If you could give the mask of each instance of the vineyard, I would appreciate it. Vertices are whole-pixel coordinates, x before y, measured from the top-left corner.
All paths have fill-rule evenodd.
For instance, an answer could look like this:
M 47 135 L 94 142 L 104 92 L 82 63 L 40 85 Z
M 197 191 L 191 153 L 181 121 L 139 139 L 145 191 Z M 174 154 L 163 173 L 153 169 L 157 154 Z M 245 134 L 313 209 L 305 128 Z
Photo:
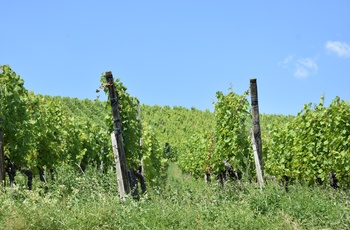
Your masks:
M 4 161 L 12 185 L 17 168 L 20 172 L 22 168 L 37 173 L 41 173 L 41 178 L 46 182 L 42 173 L 52 171 L 63 163 L 77 166 L 81 171 L 85 172 L 87 167 L 98 167 L 103 170 L 113 166 L 113 156 L 110 135 L 113 129 L 111 111 L 107 102 L 84 100 L 79 100 L 75 98 L 71 98 L 36 95 L 25 88 L 23 80 L 8 66 L 1 66 L 1 126 L 2 133 L 3 131 Z M 136 171 L 141 161 L 143 162 L 144 171 L 150 185 L 162 183 L 158 180 L 166 169 L 167 162 L 159 142 L 156 138 L 152 127 L 146 124 L 142 125 L 138 115 L 138 109 L 139 103 L 137 99 L 129 95 L 121 82 L 117 79 L 115 83 L 120 97 L 121 106 L 123 110 L 122 116 L 125 150 L 130 168 Z M 6 172 L 2 171 L 0 175 L 4 178 Z M 144 141 L 144 145 L 140 146 L 141 137 Z
M 147 180 L 152 183 L 162 177 L 168 161 L 177 161 L 181 169 L 197 178 L 211 175 L 215 178 L 225 171 L 224 161 L 232 165 L 238 176 L 247 180 L 254 180 L 253 156 L 249 132 L 252 127 L 251 107 L 248 101 L 248 91 L 241 95 L 237 94 L 230 88 L 228 93 L 217 92 L 214 113 L 181 107 L 153 106 L 141 105 L 138 99 L 128 94 L 127 89 L 120 80 L 116 78 L 115 83 L 119 97 L 123 130 L 124 146 L 129 167 L 136 171 L 142 161 Z M 11 163 L 20 168 L 26 168 L 36 171 L 45 168 L 47 172 L 63 163 L 79 166 L 84 171 L 87 166 L 106 168 L 113 166 L 113 154 L 111 148 L 109 133 L 113 132 L 112 119 L 109 103 L 102 101 L 33 94 L 24 87 L 24 81 L 8 66 L 1 66 L 1 126 L 3 134 L 4 158 L 7 164 Z M 310 184 L 319 183 L 328 183 L 331 176 L 333 186 L 347 186 L 350 182 L 349 176 L 350 158 L 349 144 L 350 126 L 350 104 L 336 97 L 329 106 L 325 108 L 322 97 L 319 104 L 307 104 L 297 116 L 260 115 L 262 135 L 264 163 L 266 174 L 275 177 L 279 180 L 298 181 Z M 102 75 L 101 80 L 101 88 L 107 93 Z M 139 144 L 143 139 L 143 145 Z
M 111 105 L 113 98 L 106 101 L 71 98 L 36 94 L 25 88 L 24 80 L 7 65 L 2 65 L 0 69 L 0 136 L 1 140 L 0 169 L 0 179 L 4 188 L 0 192 L 17 191 L 19 183 L 15 181 L 25 182 L 25 188 L 31 190 L 44 188 L 46 194 L 50 194 L 50 189 L 59 188 L 60 193 L 74 194 L 75 189 L 88 188 L 92 182 L 106 194 L 111 192 L 117 196 L 116 164 L 111 141 L 111 132 L 122 134 L 123 148 L 125 152 L 129 183 L 133 191 L 139 190 L 136 178 L 141 185 L 142 194 L 133 193 L 133 197 L 141 202 L 153 193 L 171 199 L 173 190 L 169 187 L 171 183 L 176 183 L 180 186 L 189 186 L 178 182 L 184 178 L 169 176 L 169 171 L 180 174 L 200 184 L 204 190 L 209 189 L 208 194 L 220 194 L 229 199 L 228 194 L 244 190 L 244 184 L 255 191 L 257 178 L 251 137 L 251 133 L 257 123 L 261 126 L 262 164 L 264 179 L 278 185 L 270 190 L 267 183 L 266 194 L 279 188 L 278 184 L 284 185 L 283 190 L 293 192 L 293 186 L 319 186 L 325 189 L 336 188 L 346 192 L 350 184 L 350 103 L 337 97 L 326 107 L 322 96 L 318 104 L 306 104 L 297 116 L 291 116 L 260 114 L 260 122 L 253 121 L 252 106 L 249 102 L 249 90 L 238 95 L 230 86 L 228 93 L 217 92 L 213 112 L 179 107 L 142 105 L 139 100 L 128 93 L 127 88 L 119 78 L 114 80 L 121 123 L 121 130 L 114 129 Z M 108 93 L 108 85 L 103 73 L 97 93 Z M 80 176 L 74 182 L 61 178 L 65 170 Z M 38 174 L 41 182 L 33 181 L 34 176 Z M 71 188 L 63 193 L 62 184 Z M 234 195 L 235 202 L 240 203 L 239 199 Z M 83 178 L 90 178 L 84 185 Z M 98 175 L 95 183 L 92 175 Z M 185 188 L 179 189 L 186 194 Z M 265 212 L 255 209 L 261 214 Z M 2 218 L 0 213 L 0 227 Z

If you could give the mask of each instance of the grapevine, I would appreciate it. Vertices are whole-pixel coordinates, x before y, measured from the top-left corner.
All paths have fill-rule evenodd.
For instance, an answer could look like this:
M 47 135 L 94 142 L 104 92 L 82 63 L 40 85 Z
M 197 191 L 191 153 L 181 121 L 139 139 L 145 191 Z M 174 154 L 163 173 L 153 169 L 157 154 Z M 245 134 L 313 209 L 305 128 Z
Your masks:
M 268 172 L 281 178 L 286 177 L 310 184 L 320 183 L 322 184 L 328 181 L 331 173 L 334 173 L 339 180 L 341 186 L 350 183 L 349 171 L 350 159 L 349 143 L 350 137 L 350 106 L 348 102 L 336 97 L 328 107 L 324 107 L 324 97 L 322 97 L 319 104 L 312 105 L 311 103 L 304 106 L 303 110 L 291 121 L 281 128 L 274 128 L 272 138 L 268 143 L 268 158 L 266 164 Z

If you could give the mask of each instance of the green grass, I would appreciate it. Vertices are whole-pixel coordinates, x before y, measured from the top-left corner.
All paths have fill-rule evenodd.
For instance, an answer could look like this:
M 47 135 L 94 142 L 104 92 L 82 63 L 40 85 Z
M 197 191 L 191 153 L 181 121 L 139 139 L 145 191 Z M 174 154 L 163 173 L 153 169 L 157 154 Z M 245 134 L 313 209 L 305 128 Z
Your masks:
M 239 183 L 229 183 L 223 187 L 215 183 L 208 184 L 201 180 L 196 180 L 189 176 L 182 174 L 175 164 L 171 164 L 168 173 L 168 178 L 164 187 L 149 189 L 148 193 L 136 201 L 129 199 L 125 202 L 120 202 L 117 193 L 117 188 L 114 172 L 104 175 L 93 169 L 88 170 L 87 174 L 83 176 L 72 168 L 64 167 L 59 170 L 57 180 L 48 183 L 47 192 L 36 177 L 33 191 L 26 191 L 24 178 L 18 175 L 18 185 L 14 191 L 7 188 L 0 191 L 0 229 L 286 229 L 350 229 L 350 212 L 349 191 L 338 190 L 322 187 L 307 187 L 299 185 L 291 186 L 288 193 L 276 183 L 270 183 L 261 191 L 256 185 L 243 182 Z

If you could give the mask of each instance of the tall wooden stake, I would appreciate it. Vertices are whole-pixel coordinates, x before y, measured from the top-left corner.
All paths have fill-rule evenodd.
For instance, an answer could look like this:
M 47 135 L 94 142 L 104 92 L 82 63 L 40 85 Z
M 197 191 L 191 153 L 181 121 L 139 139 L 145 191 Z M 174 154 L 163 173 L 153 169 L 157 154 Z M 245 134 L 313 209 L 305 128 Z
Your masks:
M 0 186 L 1 184 L 5 186 L 5 169 L 4 156 L 3 139 L 3 133 L 1 129 L 1 126 L 0 129 Z
M 258 154 L 256 141 L 254 137 L 253 130 L 252 128 L 250 133 L 251 137 L 252 145 L 254 155 L 254 159 L 256 168 L 257 177 L 257 181 L 259 185 L 259 186 L 261 190 L 264 184 L 264 182 L 261 167 Z
M 130 188 L 128 176 L 127 172 L 126 157 L 125 155 L 123 142 L 122 135 L 122 126 L 121 119 L 118 106 L 118 95 L 115 88 L 113 76 L 111 72 L 106 72 L 105 74 L 107 85 L 108 88 L 110 101 L 112 109 L 113 119 L 113 123 L 114 133 L 116 138 L 116 142 L 118 153 L 118 158 L 120 162 L 120 166 L 122 177 L 123 178 L 117 178 L 122 180 L 123 182 L 123 186 L 126 194 L 130 194 Z
M 116 170 L 118 186 L 119 195 L 122 201 L 125 201 L 125 195 L 126 195 L 123 181 L 123 177 L 120 163 L 120 159 L 119 155 L 118 146 L 115 134 L 113 133 L 111 133 L 111 137 L 112 145 L 114 156 L 116 166 Z
M 258 100 L 257 80 L 255 79 L 250 79 L 250 85 L 251 103 L 252 111 L 253 129 L 253 133 L 255 141 L 260 165 L 262 176 L 264 175 L 264 169 L 262 153 L 262 144 L 261 140 L 260 123 L 259 113 Z

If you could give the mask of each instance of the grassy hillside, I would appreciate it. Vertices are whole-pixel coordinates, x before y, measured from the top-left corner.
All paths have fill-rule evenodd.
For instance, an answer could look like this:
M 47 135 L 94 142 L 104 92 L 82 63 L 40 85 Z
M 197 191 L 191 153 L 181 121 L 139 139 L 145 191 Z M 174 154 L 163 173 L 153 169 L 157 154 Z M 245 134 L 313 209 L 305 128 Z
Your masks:
M 147 193 L 137 201 L 130 199 L 122 203 L 117 194 L 118 190 L 114 171 L 110 169 L 104 174 L 96 167 L 90 167 L 84 175 L 74 166 L 65 164 L 58 168 L 55 181 L 48 178 L 48 183 L 44 186 L 38 179 L 34 180 L 33 191 L 28 191 L 26 185 L 26 178 L 22 174 L 17 174 L 17 184 L 13 190 L 6 188 L 1 188 L 0 204 L 0 229 L 159 229 L 316 229 L 348 229 L 350 225 L 350 213 L 349 190 L 335 190 L 325 186 L 308 186 L 297 184 L 291 185 L 288 192 L 276 182 L 269 182 L 261 191 L 256 184 L 243 181 L 225 184 L 221 187 L 215 180 L 211 183 L 206 183 L 181 172 L 176 163 L 170 163 L 167 175 L 167 180 L 164 186 L 149 188 Z M 214 128 L 214 116 L 212 112 L 180 107 L 166 107 L 141 105 L 141 116 L 142 122 L 153 127 L 157 137 L 164 147 L 167 142 L 175 155 L 184 148 L 184 144 L 192 134 L 204 132 Z M 104 102 L 45 96 L 50 100 L 60 101 L 65 111 L 72 116 L 78 116 L 89 120 L 102 127 L 107 127 L 103 119 L 110 111 Z M 261 119 L 261 125 L 263 141 L 269 138 L 269 132 L 273 127 L 280 126 L 294 118 L 290 116 L 262 114 Z
M 149 190 L 147 194 L 138 201 L 128 200 L 122 204 L 117 195 L 117 187 L 114 171 L 103 175 L 97 170 L 90 170 L 83 176 L 69 166 L 64 166 L 57 170 L 58 176 L 56 181 L 48 183 L 47 192 L 36 179 L 34 191 L 27 191 L 25 186 L 17 186 L 15 191 L 6 190 L 2 189 L 0 199 L 0 229 L 7 229 L 152 229 L 297 229 L 349 229 L 350 223 L 350 214 L 349 191 L 326 189 L 318 187 L 307 187 L 299 185 L 291 186 L 289 194 L 276 183 L 269 183 L 261 192 L 255 184 L 242 182 L 228 184 L 222 187 L 215 183 L 207 184 L 201 180 L 196 180 L 189 176 L 183 174 L 173 162 L 169 167 L 166 187 Z

